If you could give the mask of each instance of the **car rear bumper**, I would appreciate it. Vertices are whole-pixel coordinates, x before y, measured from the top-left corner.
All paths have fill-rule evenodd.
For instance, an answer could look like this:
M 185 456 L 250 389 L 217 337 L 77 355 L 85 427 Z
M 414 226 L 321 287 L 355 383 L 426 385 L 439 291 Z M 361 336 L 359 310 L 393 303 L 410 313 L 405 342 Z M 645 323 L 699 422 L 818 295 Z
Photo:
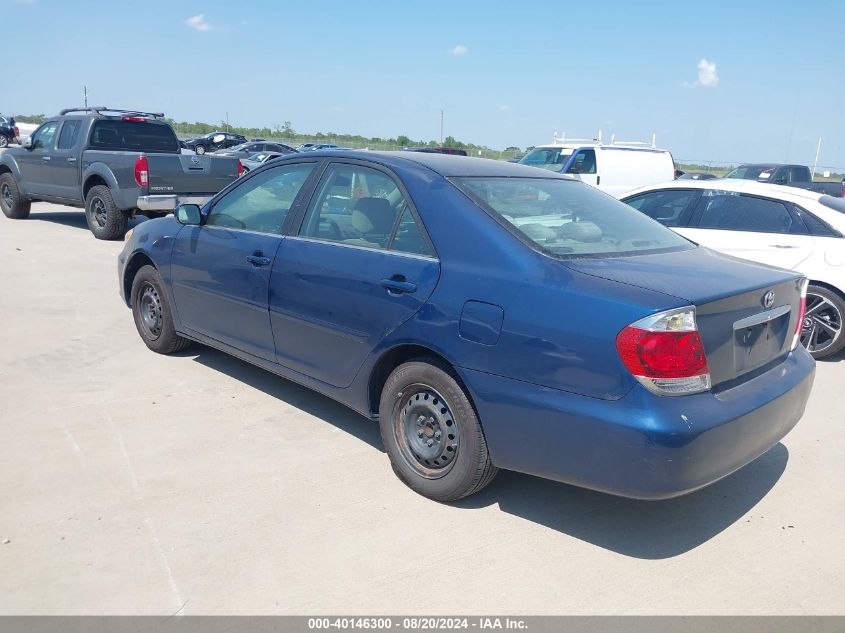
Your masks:
M 210 194 L 208 195 L 151 195 L 139 196 L 137 199 L 137 208 L 142 211 L 172 212 L 181 204 L 195 204 L 202 206 L 214 196 Z
M 814 379 L 814 361 L 801 347 L 774 368 L 742 384 L 721 392 L 671 398 L 657 396 L 638 385 L 622 399 L 612 401 L 590 398 L 471 370 L 461 369 L 461 374 L 475 399 L 492 459 L 497 466 L 627 497 L 645 499 L 667 499 L 700 489 L 734 472 L 775 446 L 801 419 Z

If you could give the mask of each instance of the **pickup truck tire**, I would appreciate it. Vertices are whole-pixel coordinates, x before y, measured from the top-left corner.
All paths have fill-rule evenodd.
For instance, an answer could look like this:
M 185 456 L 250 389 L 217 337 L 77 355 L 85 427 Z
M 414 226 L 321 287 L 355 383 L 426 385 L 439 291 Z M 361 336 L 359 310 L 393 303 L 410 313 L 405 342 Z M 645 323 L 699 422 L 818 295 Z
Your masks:
M 170 354 L 184 349 L 190 344 L 190 340 L 183 338 L 176 333 L 172 317 L 172 312 L 158 271 L 152 265 L 145 265 L 138 271 L 133 281 L 130 297 L 130 303 L 136 327 L 142 339 L 149 349 L 161 354 Z
M 11 173 L 5 173 L 0 176 L 0 206 L 5 216 L 11 219 L 24 219 L 29 216 L 31 207 L 31 202 L 22 197 L 14 177 Z
M 379 409 L 379 422 L 382 439 L 393 469 L 399 479 L 419 494 L 441 502 L 454 501 L 479 491 L 491 482 L 498 470 L 491 461 L 480 423 L 471 402 L 450 368 L 434 358 L 422 358 L 399 365 L 389 376 L 382 391 Z
M 85 210 L 86 218 L 89 228 L 96 238 L 104 240 L 114 240 L 123 238 L 127 230 L 129 217 L 127 213 L 117 209 L 109 188 L 103 185 L 99 185 L 91 188 L 85 200 Z
M 807 308 L 800 336 L 801 342 L 816 360 L 824 359 L 837 353 L 845 346 L 845 331 L 843 331 L 843 321 L 845 321 L 845 301 L 840 295 L 826 287 L 809 284 L 807 291 Z
M 201 155 L 206 153 L 206 148 L 202 145 L 197 145 L 195 148 L 195 153 Z
M 9 138 L 5 135 L 4 134 L 0 134 L 0 149 L 4 148 L 8 146 L 10 142 Z

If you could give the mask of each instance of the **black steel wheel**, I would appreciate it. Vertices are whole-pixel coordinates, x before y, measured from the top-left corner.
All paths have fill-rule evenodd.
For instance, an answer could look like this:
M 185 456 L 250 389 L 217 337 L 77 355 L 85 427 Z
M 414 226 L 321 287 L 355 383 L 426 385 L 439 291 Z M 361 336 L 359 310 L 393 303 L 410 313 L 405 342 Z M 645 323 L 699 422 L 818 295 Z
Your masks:
M 159 272 L 152 266 L 148 265 L 139 269 L 132 282 L 130 302 L 137 331 L 149 349 L 162 354 L 167 354 L 182 350 L 190 344 L 189 340 L 179 336 L 176 332 L 171 311 Z
M 434 358 L 424 358 L 407 362 L 393 370 L 383 387 L 379 410 L 379 421 L 382 440 L 394 471 L 405 484 L 420 494 L 438 501 L 453 501 L 475 493 L 490 483 L 498 471 L 491 460 L 480 422 L 468 396 L 451 367 Z
M 129 217 L 128 213 L 117 208 L 109 188 L 103 185 L 98 185 L 91 188 L 87 194 L 85 202 L 85 209 L 86 219 L 90 230 L 98 239 L 109 240 L 122 239 L 128 227 Z
M 843 322 L 843 314 L 845 314 L 845 301 L 836 293 L 826 287 L 810 285 L 807 290 L 806 309 L 805 314 L 801 327 L 800 341 L 815 359 L 821 359 L 835 354 L 845 346 L 845 337 L 842 330 Z

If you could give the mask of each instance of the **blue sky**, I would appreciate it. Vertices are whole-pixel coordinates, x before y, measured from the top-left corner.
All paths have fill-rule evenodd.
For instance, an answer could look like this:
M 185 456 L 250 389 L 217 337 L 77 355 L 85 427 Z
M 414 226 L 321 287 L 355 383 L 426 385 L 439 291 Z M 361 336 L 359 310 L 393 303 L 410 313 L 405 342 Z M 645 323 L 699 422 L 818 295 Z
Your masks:
M 680 160 L 813 162 L 818 138 L 823 137 L 820 164 L 845 169 L 845 80 L 843 76 L 842 3 L 814 1 L 606 2 L 387 1 L 283 0 L 274 1 L 158 0 L 133 1 L 0 0 L 5 24 L 0 53 L 9 66 L 0 96 L 0 112 L 54 114 L 59 108 L 82 103 L 82 85 L 89 87 L 89 103 L 162 111 L 178 120 L 219 122 L 228 110 L 231 123 L 267 127 L 290 120 L 299 132 L 344 132 L 387 137 L 440 138 L 440 109 L 445 111 L 445 135 L 499 149 L 550 142 L 554 130 L 577 136 L 614 133 L 624 139 L 656 138 Z

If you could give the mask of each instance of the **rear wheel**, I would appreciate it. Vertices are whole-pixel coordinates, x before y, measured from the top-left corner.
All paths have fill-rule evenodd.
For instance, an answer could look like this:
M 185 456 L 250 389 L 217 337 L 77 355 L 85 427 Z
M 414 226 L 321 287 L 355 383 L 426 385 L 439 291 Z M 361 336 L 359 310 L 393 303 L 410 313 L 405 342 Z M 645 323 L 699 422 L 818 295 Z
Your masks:
M 128 214 L 118 209 L 107 186 L 99 185 L 91 188 L 86 197 L 85 204 L 86 220 L 91 231 L 96 238 L 106 240 L 122 239 L 126 232 L 129 220 Z
M 11 219 L 24 219 L 29 216 L 31 205 L 30 201 L 24 199 L 21 195 L 14 177 L 11 173 L 3 173 L 0 177 L 0 206 L 5 216 Z
M 141 268 L 137 273 L 133 281 L 130 297 L 130 302 L 136 327 L 141 337 L 149 349 L 162 354 L 169 354 L 186 348 L 191 342 L 176 333 L 172 317 L 172 312 L 159 274 L 153 266 L 148 265 Z
M 845 312 L 845 301 L 835 292 L 822 286 L 810 285 L 807 290 L 807 302 L 805 316 L 802 325 L 800 340 L 815 359 L 822 359 L 837 353 L 845 346 L 845 337 L 842 329 Z
M 0 134 L 0 149 L 7 147 L 9 144 L 9 139 L 6 135 Z
M 202 145 L 197 145 L 195 148 L 195 153 L 201 155 L 206 153 L 206 148 Z
M 438 501 L 453 501 L 475 493 L 490 483 L 498 471 L 490 459 L 485 439 L 477 416 L 466 394 L 448 369 L 432 358 L 402 364 L 390 374 L 382 392 L 379 411 L 381 437 L 395 473 L 407 485 L 420 494 Z

